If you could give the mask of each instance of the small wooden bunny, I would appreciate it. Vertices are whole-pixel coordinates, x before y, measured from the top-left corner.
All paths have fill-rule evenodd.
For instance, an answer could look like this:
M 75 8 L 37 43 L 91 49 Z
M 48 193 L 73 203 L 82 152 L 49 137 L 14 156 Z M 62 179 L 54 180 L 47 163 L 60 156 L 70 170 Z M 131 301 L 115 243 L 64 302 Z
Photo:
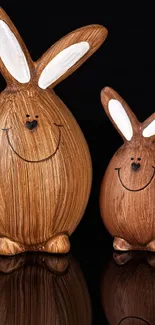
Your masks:
M 104 224 L 108 230 L 115 238 L 113 244 L 115 250 L 144 250 L 155 251 L 155 113 L 150 116 L 146 121 L 140 123 L 129 107 L 125 102 L 113 89 L 106 87 L 101 91 L 101 101 L 110 120 L 123 138 L 124 143 L 114 155 L 109 164 L 106 171 L 102 182 L 100 196 L 100 209 Z
M 0 226 L 0 254 L 7 255 L 12 255 L 27 251 L 43 251 L 51 253 L 67 253 L 71 247 L 68 238 L 81 220 L 87 204 L 90 192 L 92 180 L 92 168 L 90 155 L 86 141 L 77 123 L 71 113 L 52 89 L 56 85 L 74 71 L 95 52 L 104 41 L 107 35 L 107 30 L 101 25 L 89 25 L 73 31 L 54 44 L 37 62 L 33 62 L 24 43 L 6 13 L 0 7 L 0 69 L 7 83 L 7 87 L 0 95 Z

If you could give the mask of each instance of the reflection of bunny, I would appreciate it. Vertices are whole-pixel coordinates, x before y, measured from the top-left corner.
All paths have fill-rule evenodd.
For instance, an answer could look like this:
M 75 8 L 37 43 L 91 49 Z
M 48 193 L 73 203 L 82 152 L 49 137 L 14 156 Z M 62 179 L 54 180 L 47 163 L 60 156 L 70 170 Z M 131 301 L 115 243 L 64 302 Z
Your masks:
M 101 302 L 109 325 L 151 325 L 155 324 L 154 300 L 155 300 L 155 271 L 154 267 L 155 263 L 155 258 L 154 254 L 141 252 L 142 253 L 134 252 L 129 262 L 129 253 L 125 252 L 117 253 L 119 261 L 124 260 L 124 265 L 117 265 L 112 258 L 106 267 L 104 266 L 104 271 L 101 278 Z
M 107 87 L 101 91 L 101 100 L 107 114 L 110 119 L 123 138 L 125 142 L 114 155 L 105 173 L 101 187 L 100 200 L 100 205 L 101 213 L 105 226 L 115 239 L 113 245 L 116 250 L 128 250 L 141 249 L 155 251 L 155 150 L 154 144 L 155 138 L 155 113 L 150 116 L 144 123 L 140 123 L 123 99 L 112 89 Z
M 61 256 L 41 253 L 42 254 L 23 254 L 11 257 L 0 257 L 0 293 L 1 297 L 0 302 L 0 314 L 1 324 L 10 325 L 35 325 L 33 324 L 42 325 L 92 325 L 92 315 L 90 298 L 86 282 L 84 276 L 80 267 L 76 260 L 71 256 L 65 255 Z
M 0 128 L 1 132 L 0 139 L 0 254 L 16 254 L 26 250 L 37 250 L 55 253 L 66 253 L 70 247 L 68 238 L 80 221 L 84 212 L 90 192 L 92 177 L 91 161 L 89 151 L 83 135 L 73 116 L 59 98 L 55 95 L 54 91 L 49 89 L 53 87 L 79 67 L 84 61 L 98 49 L 107 36 L 107 30 L 99 25 L 90 25 L 76 30 L 61 39 L 55 44 L 34 64 L 23 42 L 14 26 L 4 11 L 0 8 L 0 70 L 7 82 L 7 87 L 0 96 Z

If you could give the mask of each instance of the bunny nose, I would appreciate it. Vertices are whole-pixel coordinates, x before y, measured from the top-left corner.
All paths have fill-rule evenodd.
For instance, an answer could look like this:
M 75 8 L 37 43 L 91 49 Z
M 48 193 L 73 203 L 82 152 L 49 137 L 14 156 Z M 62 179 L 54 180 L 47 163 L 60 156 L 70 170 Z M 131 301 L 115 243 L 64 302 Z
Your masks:
M 134 161 L 131 165 L 132 169 L 135 171 L 137 171 L 140 167 L 140 163 L 134 163 Z
M 30 130 L 32 130 L 36 128 L 38 124 L 39 123 L 35 120 L 31 121 L 27 121 L 25 124 L 25 127 L 29 129 Z

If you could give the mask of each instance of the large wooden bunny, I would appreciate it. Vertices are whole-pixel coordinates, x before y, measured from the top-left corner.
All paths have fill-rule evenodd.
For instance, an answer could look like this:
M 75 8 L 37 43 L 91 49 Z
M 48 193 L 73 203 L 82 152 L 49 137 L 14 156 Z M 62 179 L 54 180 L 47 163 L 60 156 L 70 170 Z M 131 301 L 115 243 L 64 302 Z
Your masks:
M 92 168 L 89 150 L 83 134 L 71 113 L 60 99 L 51 89 L 74 71 L 101 46 L 107 35 L 107 30 L 101 25 L 89 25 L 76 30 L 61 39 L 49 49 L 37 62 L 33 62 L 23 42 L 16 29 L 4 11 L 0 7 L 0 69 L 7 83 L 7 87 L 0 95 L 0 226 L 0 254 L 11 255 L 26 251 L 37 250 L 53 253 L 65 253 L 69 251 L 70 245 L 68 238 L 81 220 L 87 204 L 90 192 L 92 180 Z
M 106 87 L 101 91 L 101 101 L 109 118 L 124 140 L 124 144 L 116 151 L 107 168 L 102 182 L 100 196 L 100 206 L 101 214 L 104 223 L 109 232 L 115 237 L 113 245 L 116 250 L 146 250 L 155 251 L 155 113 L 150 116 L 147 120 L 142 123 L 139 122 L 134 114 L 125 102 L 113 89 Z

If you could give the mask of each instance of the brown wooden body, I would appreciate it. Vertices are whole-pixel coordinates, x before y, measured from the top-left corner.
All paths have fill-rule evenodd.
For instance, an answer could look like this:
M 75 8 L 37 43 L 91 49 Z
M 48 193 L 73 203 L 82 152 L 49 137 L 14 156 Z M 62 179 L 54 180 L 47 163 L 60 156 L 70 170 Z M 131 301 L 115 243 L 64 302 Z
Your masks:
M 139 249 L 154 250 L 155 230 L 155 167 L 154 137 L 148 138 L 144 138 L 141 134 L 145 126 L 154 119 L 154 113 L 149 119 L 143 123 L 138 122 L 136 118 L 125 102 L 121 98 L 117 93 L 106 88 L 103 93 L 102 102 L 108 115 L 107 106 L 107 101 L 111 98 L 119 99 L 128 113 L 134 129 L 134 135 L 130 142 L 124 140 L 124 144 L 119 148 L 110 161 L 103 178 L 100 195 L 100 205 L 101 215 L 104 223 L 109 232 L 115 237 L 114 244 L 114 248 L 121 250 Z M 139 169 L 135 171 L 131 168 L 134 161 L 135 166 L 141 165 Z
M 30 90 L 10 95 L 8 103 L 0 115 L 0 127 L 1 131 L 0 144 L 0 162 L 1 166 L 0 171 L 0 190 L 1 212 L 0 233 L 15 241 L 28 245 L 42 244 L 58 233 L 65 232 L 71 234 L 79 222 L 83 214 L 89 195 L 91 183 L 91 162 L 88 148 L 81 131 L 71 114 L 57 96 L 52 91 L 33 91 Z M 23 122 L 27 109 L 31 116 L 39 115 L 38 120 L 39 126 L 35 133 L 29 135 L 30 131 L 23 127 Z M 61 137 L 58 151 L 53 157 L 42 162 L 35 163 L 24 161 L 13 152 L 8 143 L 6 132 L 1 129 L 5 127 L 10 127 L 11 124 L 11 128 L 8 133 L 10 142 L 17 153 L 25 159 L 29 160 L 40 160 L 50 156 L 57 146 L 59 139 L 59 132 L 61 132 Z M 5 92 L 1 97 L 2 101 L 5 100 Z M 54 123 L 62 126 L 58 128 Z
M 155 180 L 152 181 L 150 185 L 143 190 L 135 192 L 126 190 L 120 182 L 116 168 L 121 166 L 121 178 L 126 185 L 132 189 L 141 188 L 150 180 L 154 172 L 152 168 L 155 164 L 154 159 L 154 153 L 151 147 L 146 147 L 142 146 L 137 148 L 133 146 L 122 146 L 113 157 L 108 166 L 101 187 L 101 208 L 103 220 L 107 228 L 113 237 L 119 237 L 124 239 L 129 243 L 133 245 L 145 245 L 155 239 Z M 145 161 L 141 170 L 134 175 L 130 167 L 130 157 L 135 156 L 140 157 L 145 157 L 146 161 Z
M 103 308 L 106 316 L 108 320 L 109 325 L 149 325 L 153 325 L 155 322 L 154 299 L 155 299 L 155 271 L 154 267 L 155 263 L 153 256 L 142 256 L 137 257 L 137 252 L 134 257 L 124 265 L 117 265 L 112 259 L 103 274 L 101 284 L 101 299 Z M 130 259 L 127 253 L 123 254 L 119 254 L 116 258 L 120 263 L 123 258 L 125 263 L 125 259 Z
M 80 222 L 87 204 L 92 184 L 92 165 L 89 150 L 83 134 L 72 114 L 51 88 L 69 75 L 76 69 L 91 55 L 96 51 L 106 38 L 108 32 L 104 27 L 97 25 L 92 25 L 81 28 L 68 34 L 50 48 L 37 62 L 33 62 L 23 42 L 14 26 L 4 11 L 0 8 L 0 22 L 2 26 L 2 40 L 6 38 L 2 50 L 8 42 L 15 42 L 13 34 L 18 42 L 13 48 L 15 59 L 15 63 L 21 60 L 23 53 L 28 64 L 27 68 L 30 72 L 30 81 L 26 83 L 23 67 L 25 60 L 17 73 L 6 49 L 0 62 L 0 69 L 7 82 L 7 88 L 1 93 L 0 100 L 0 254 L 13 255 L 25 251 L 38 250 L 53 253 L 65 253 L 69 251 L 70 247 L 68 238 Z M 64 70 L 68 61 L 72 64 L 72 56 L 80 55 L 76 46 L 89 46 L 89 50 L 84 56 L 68 70 Z M 55 70 L 50 70 L 54 74 L 62 67 L 63 76 L 56 75 L 49 83 L 51 77 L 48 71 L 50 64 L 55 64 Z M 37 127 L 33 129 L 26 128 L 36 122 Z M 8 61 L 11 73 L 7 70 L 5 65 Z M 68 57 L 65 50 L 71 49 Z M 40 79 L 44 72 L 44 82 Z M 15 79 L 21 77 L 22 83 Z M 22 55 L 17 57 L 20 50 Z M 8 55 L 7 62 L 4 58 Z M 54 63 L 55 58 L 59 63 Z M 9 32 L 9 40 L 7 38 Z
M 72 259 L 67 263 L 67 257 L 63 258 L 62 257 L 58 258 L 42 254 L 40 257 L 31 256 L 27 257 L 21 256 L 22 255 L 10 258 L 0 258 L 0 293 L 1 297 L 0 306 L 0 318 L 2 324 L 10 325 L 24 325 L 28 324 L 32 325 L 36 324 L 41 325 L 57 325 L 61 324 L 68 325 L 91 325 L 91 306 L 90 299 L 84 278 L 80 268 L 76 261 Z

